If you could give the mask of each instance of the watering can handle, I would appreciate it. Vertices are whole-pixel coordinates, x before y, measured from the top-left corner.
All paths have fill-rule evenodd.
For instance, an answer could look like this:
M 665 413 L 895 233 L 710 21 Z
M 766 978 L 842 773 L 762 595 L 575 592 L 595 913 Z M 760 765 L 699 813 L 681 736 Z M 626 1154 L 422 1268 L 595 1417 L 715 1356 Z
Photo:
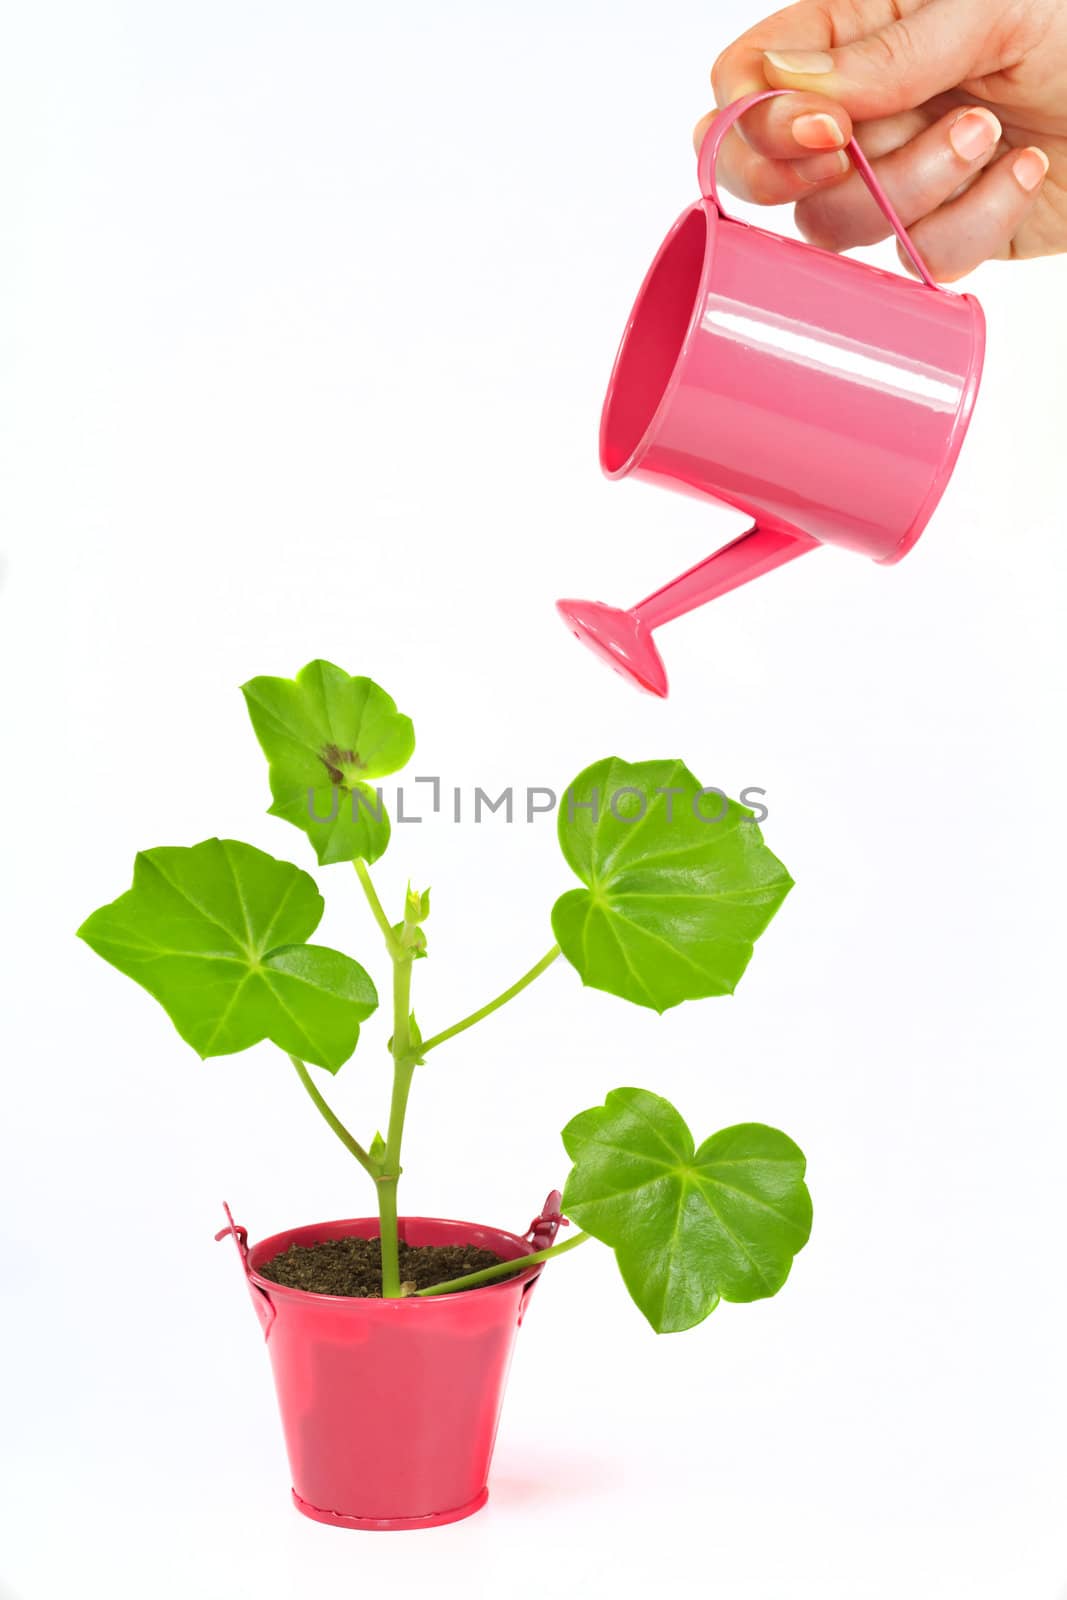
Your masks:
M 793 92 L 789 90 L 769 89 L 744 96 L 719 112 L 704 137 L 698 157 L 698 180 L 702 194 L 714 204 L 721 215 L 728 216 L 720 200 L 715 175 L 716 160 L 723 141 L 735 122 L 757 103 L 772 97 Z M 849 155 L 871 193 L 889 222 L 905 253 L 926 286 L 943 291 L 943 286 L 937 284 L 910 238 L 904 225 L 875 175 L 869 161 L 853 137 L 847 147 Z

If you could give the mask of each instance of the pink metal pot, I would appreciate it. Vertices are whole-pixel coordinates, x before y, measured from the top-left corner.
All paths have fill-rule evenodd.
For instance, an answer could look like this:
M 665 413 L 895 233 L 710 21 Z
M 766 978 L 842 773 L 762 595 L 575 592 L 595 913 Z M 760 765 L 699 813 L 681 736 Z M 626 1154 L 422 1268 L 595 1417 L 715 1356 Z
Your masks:
M 450 1296 L 388 1300 L 326 1296 L 280 1286 L 262 1277 L 257 1269 L 293 1243 L 307 1245 L 344 1236 L 377 1237 L 379 1221 L 368 1218 L 321 1223 L 276 1234 L 252 1246 L 226 1206 L 228 1226 L 215 1237 L 233 1235 L 270 1356 L 292 1476 L 294 1503 L 305 1516 L 340 1527 L 384 1530 L 437 1526 L 469 1516 L 486 1504 L 488 1473 L 514 1340 L 542 1266 L 538 1263 L 514 1278 Z M 412 1244 L 475 1244 L 512 1259 L 550 1245 L 560 1224 L 558 1191 L 553 1193 L 525 1237 L 468 1223 L 416 1217 L 400 1219 L 400 1238 Z
M 837 545 L 888 564 L 898 561 L 919 538 L 951 475 L 973 408 L 984 354 L 984 320 L 978 301 L 935 284 L 855 140 L 848 151 L 919 275 L 919 283 L 775 234 L 727 216 L 719 199 L 713 168 L 729 127 L 753 105 L 783 90 L 747 95 L 717 115 L 705 138 L 697 162 L 702 199 L 685 211 L 668 234 L 641 287 L 618 351 L 601 417 L 600 461 L 609 478 L 631 476 L 734 506 L 753 518 L 754 528 L 627 611 L 588 601 L 562 600 L 557 608 L 575 635 L 641 688 L 665 697 L 668 679 L 651 630 L 823 544 Z

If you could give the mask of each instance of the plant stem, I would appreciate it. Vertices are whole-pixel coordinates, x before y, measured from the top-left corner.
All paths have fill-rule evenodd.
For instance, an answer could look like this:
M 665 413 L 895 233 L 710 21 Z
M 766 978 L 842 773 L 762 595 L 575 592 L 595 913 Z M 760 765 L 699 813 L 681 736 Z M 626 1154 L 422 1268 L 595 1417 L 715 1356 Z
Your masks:
M 329 1106 L 314 1083 L 305 1063 L 290 1053 L 289 1058 L 308 1094 L 324 1119 L 346 1148 L 373 1178 L 377 1177 L 377 1167 L 365 1149 L 343 1124 Z
M 380 1232 L 380 1246 L 382 1270 L 382 1293 L 384 1298 L 395 1298 L 400 1296 L 398 1249 L 398 1183 L 400 1174 L 399 1153 L 406 1107 L 414 1066 L 397 1064 L 394 1070 L 393 1098 L 386 1152 L 383 1158 L 383 1172 L 377 1179 Z
M 378 1189 L 379 1231 L 383 1298 L 397 1298 L 400 1294 L 398 1239 L 397 1187 L 401 1170 L 400 1156 L 405 1115 L 415 1064 L 411 1058 L 410 1002 L 411 972 L 414 951 L 406 942 L 409 926 L 406 914 L 400 938 L 395 932 L 375 889 L 365 862 L 357 858 L 353 864 L 374 918 L 383 936 L 393 969 L 393 1034 L 391 1044 L 393 1063 L 393 1087 L 385 1151 L 374 1173 Z
M 503 1261 L 493 1266 L 416 1291 L 417 1296 L 427 1297 L 441 1295 L 457 1289 L 467 1289 L 546 1260 L 556 1255 L 563 1254 L 584 1242 L 591 1236 L 585 1232 L 579 1232 L 567 1240 L 521 1257 Z
M 378 1185 L 383 1298 L 395 1298 L 400 1296 L 400 1284 L 398 1258 L 397 1189 L 401 1169 L 400 1156 L 407 1103 L 415 1066 L 411 1056 L 410 1004 L 413 952 L 404 948 L 401 940 L 399 953 L 393 952 L 393 1034 L 391 1047 L 394 1065 L 394 1079 L 385 1151 L 377 1181 Z
M 561 953 L 558 945 L 554 945 L 546 955 L 520 979 L 490 1002 L 455 1024 L 433 1036 L 422 1044 L 420 1052 L 424 1055 L 430 1050 L 474 1025 L 501 1007 L 520 993 L 549 967 Z
M 395 959 L 400 950 L 396 936 L 372 882 L 365 861 L 356 858 L 353 864 L 363 890 L 375 919 L 382 933 L 391 956 Z
M 416 923 L 409 920 L 407 908 L 399 935 L 393 928 L 377 894 L 365 862 L 357 859 L 353 864 L 371 910 L 384 939 L 393 967 L 393 1030 L 391 1049 L 393 1061 L 393 1088 L 384 1155 L 378 1163 L 369 1167 L 376 1179 L 378 1191 L 383 1298 L 400 1297 L 397 1190 L 401 1171 L 400 1156 L 408 1100 L 415 1069 L 410 1021 L 412 965 L 414 959 Z M 541 960 L 517 981 L 485 1006 L 418 1046 L 419 1056 L 476 1024 L 519 994 L 549 967 L 561 953 L 556 944 Z M 581 1242 L 587 1235 L 581 1234 L 553 1250 L 561 1252 Z M 521 1260 L 523 1266 L 546 1259 L 551 1250 Z M 516 1269 L 505 1264 L 500 1270 L 490 1269 L 489 1278 Z M 343 1137 L 336 1118 L 330 1124 Z M 433 1291 L 445 1292 L 451 1283 Z M 319 1098 L 320 1110 L 328 1114 Z M 481 1274 L 474 1281 L 483 1282 Z

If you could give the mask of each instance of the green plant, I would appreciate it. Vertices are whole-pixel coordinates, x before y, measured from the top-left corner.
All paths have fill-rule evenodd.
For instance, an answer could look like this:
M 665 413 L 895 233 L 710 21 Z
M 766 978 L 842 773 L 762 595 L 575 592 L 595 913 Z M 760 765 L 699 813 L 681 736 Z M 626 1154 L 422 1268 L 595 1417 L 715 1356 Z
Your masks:
M 243 686 L 252 725 L 269 764 L 272 812 L 307 833 L 320 864 L 351 862 L 390 959 L 392 978 L 392 1095 L 385 1135 L 361 1144 L 326 1102 L 311 1069 L 335 1073 L 356 1049 L 361 1025 L 379 1001 L 365 968 L 343 953 L 310 942 L 325 905 L 310 875 L 247 844 L 219 839 L 139 853 L 131 888 L 88 918 L 78 933 L 97 953 L 150 991 L 201 1058 L 229 1054 L 268 1039 L 288 1055 L 311 1101 L 377 1188 L 384 1295 L 398 1296 L 397 1198 L 404 1124 L 413 1078 L 430 1054 L 519 995 L 562 956 L 588 985 L 661 1012 L 683 1001 L 733 992 L 759 937 L 791 888 L 790 875 L 766 846 L 749 811 L 703 787 L 680 761 L 627 762 L 611 757 L 586 768 L 565 791 L 557 828 L 563 858 L 581 883 L 559 896 L 550 915 L 556 942 L 520 979 L 472 1014 L 424 1038 L 410 1002 L 414 963 L 426 955 L 430 892 L 408 889 L 401 918 L 393 922 L 378 897 L 368 869 L 388 847 L 391 827 L 374 780 L 400 770 L 415 750 L 412 724 L 375 683 L 316 660 L 291 679 L 260 677 Z M 562 1206 L 583 1231 L 524 1260 L 565 1253 L 592 1236 L 612 1246 L 629 1292 L 656 1331 L 676 1331 L 702 1321 L 721 1299 L 747 1302 L 777 1293 L 811 1230 L 803 1153 L 784 1133 L 755 1123 L 726 1128 L 698 1146 L 671 1104 L 645 1089 L 620 1088 L 567 1123 L 562 1138 L 572 1162 Z M 516 1270 L 510 1261 L 420 1293 L 466 1288 Z

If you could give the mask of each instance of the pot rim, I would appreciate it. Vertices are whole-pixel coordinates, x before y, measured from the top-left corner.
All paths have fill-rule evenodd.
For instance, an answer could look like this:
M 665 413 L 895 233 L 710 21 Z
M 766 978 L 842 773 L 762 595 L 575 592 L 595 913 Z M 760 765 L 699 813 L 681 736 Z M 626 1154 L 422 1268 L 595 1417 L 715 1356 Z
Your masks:
M 319 1303 L 350 1308 L 358 1314 L 411 1314 L 406 1308 L 456 1305 L 461 1296 L 451 1294 L 422 1297 L 415 1295 L 400 1298 L 364 1297 L 326 1294 L 279 1284 L 262 1276 L 253 1265 L 253 1259 L 277 1241 L 292 1240 L 292 1235 L 307 1231 L 356 1228 L 363 1224 L 375 1231 L 356 1234 L 363 1237 L 374 1237 L 381 1225 L 377 1216 L 330 1220 L 281 1230 L 249 1245 L 246 1269 L 249 1281 L 270 1298 L 279 1298 L 300 1303 Z M 397 1218 L 402 1243 L 405 1224 L 432 1223 L 492 1236 L 497 1240 L 514 1243 L 517 1257 L 531 1253 L 531 1241 L 510 1231 L 460 1219 L 418 1216 L 402 1216 Z M 537 1262 L 515 1276 L 463 1291 L 462 1299 L 521 1287 L 525 1290 L 541 1273 L 545 1262 Z M 276 1250 L 262 1259 L 269 1260 L 280 1251 Z M 341 1237 L 345 1235 L 330 1233 L 323 1237 Z

